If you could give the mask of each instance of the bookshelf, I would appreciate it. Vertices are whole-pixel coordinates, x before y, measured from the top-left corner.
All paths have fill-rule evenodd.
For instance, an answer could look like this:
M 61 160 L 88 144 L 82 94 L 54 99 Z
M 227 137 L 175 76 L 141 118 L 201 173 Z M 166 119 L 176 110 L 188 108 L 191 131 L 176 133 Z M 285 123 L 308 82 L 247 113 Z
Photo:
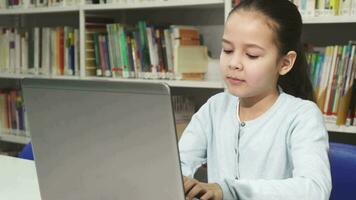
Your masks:
M 341 23 L 356 23 L 356 17 L 354 16 L 326 16 L 324 17 L 303 17 L 303 23 L 306 24 L 324 24 Z
M 138 19 L 129 20 L 134 17 L 143 18 L 155 18 L 152 24 L 159 23 L 163 15 L 172 15 L 167 21 L 174 24 L 174 23 L 186 25 L 201 25 L 201 21 L 209 21 L 207 26 L 219 24 L 220 28 L 211 31 L 220 30 L 212 36 L 210 27 L 206 30 L 207 24 L 203 24 L 199 28 L 206 32 L 210 33 L 206 39 L 206 43 L 211 42 L 210 38 L 214 38 L 222 33 L 222 27 L 224 20 L 223 16 L 224 12 L 224 0 L 202 0 L 198 1 L 180 0 L 157 0 L 155 1 L 134 1 L 134 3 L 100 4 L 87 5 L 83 3 L 75 6 L 55 7 L 45 7 L 20 9 L 16 8 L 12 9 L 0 9 L 0 16 L 8 22 L 0 25 L 5 26 L 12 26 L 24 28 L 35 27 L 55 26 L 59 25 L 63 26 L 66 25 L 78 28 L 79 32 L 80 71 L 79 75 L 83 77 L 87 76 L 85 72 L 85 17 L 89 15 L 100 15 L 113 17 L 116 22 L 131 24 L 136 23 Z M 203 14 L 211 13 L 209 19 L 204 19 L 207 15 L 199 17 L 192 22 L 191 20 L 196 12 L 203 12 Z M 220 42 L 208 45 L 210 49 L 214 49 L 215 46 L 219 46 Z M 216 59 L 219 48 L 215 48 L 214 53 Z M 179 20 L 186 15 L 188 19 Z M 176 13 L 174 15 L 170 14 L 172 11 Z M 200 20 L 197 24 L 194 22 Z
M 212 63 L 217 64 L 216 59 L 219 53 L 219 47 L 220 41 L 212 42 L 209 38 L 216 38 L 221 34 L 224 20 L 224 0 L 207 0 L 193 1 L 183 0 L 165 1 L 157 1 L 115 4 L 91 5 L 82 4 L 73 6 L 40 8 L 14 9 L 0 9 L 0 18 L 7 19 L 0 23 L 0 26 L 12 26 L 24 28 L 41 27 L 71 26 L 79 29 L 79 37 L 80 69 L 79 73 L 74 76 L 65 75 L 21 74 L 7 73 L 0 71 L 0 79 L 10 79 L 18 83 L 21 79 L 30 77 L 58 79 L 93 80 L 140 82 L 163 82 L 172 87 L 172 92 L 182 94 L 192 93 L 191 95 L 200 105 L 202 100 L 207 97 L 218 91 L 222 91 L 224 87 L 222 82 L 216 79 L 200 81 L 188 81 L 157 79 L 137 79 L 107 78 L 87 76 L 85 72 L 85 17 L 89 15 L 98 15 L 112 18 L 119 23 L 135 24 L 139 18 L 151 19 L 153 24 L 162 22 L 162 16 L 171 15 L 167 20 L 177 24 L 190 25 L 197 25 L 202 30 L 203 34 L 207 33 L 207 40 L 209 48 L 217 47 L 212 54 L 215 59 Z M 0 141 L 4 141 L 22 144 L 28 142 L 28 138 L 19 136 L 13 133 L 1 133 Z M 189 19 L 194 18 L 195 12 L 201 12 L 207 15 L 201 16 L 192 23 Z M 212 66 L 217 69 L 217 65 Z M 209 18 L 205 19 L 209 14 Z
M 22 135 L 26 134 L 22 132 L 20 133 L 16 131 L 11 131 L 11 133 L 7 131 L 2 131 L 2 133 L 0 135 L 0 141 L 8 142 L 13 143 L 22 144 L 26 144 L 30 142 L 30 137 L 24 136 Z M 7 132 L 9 133 L 6 133 Z
M 79 12 L 80 8 L 80 6 L 67 6 L 65 7 L 52 7 L 40 8 L 36 8 L 18 9 L 19 8 L 13 9 L 0 9 L 0 16 L 3 15 L 13 15 L 32 14 L 37 14 L 52 13 L 56 13 L 75 12 Z
M 220 89 L 224 89 L 224 84 L 220 81 L 214 80 L 216 81 L 202 81 L 180 80 L 175 80 L 153 79 L 137 79 L 115 78 L 105 78 L 105 79 L 98 77 L 87 77 L 59 76 L 41 75 L 19 74 L 0 74 L 0 78 L 18 79 L 18 80 L 26 78 L 33 78 L 54 79 L 79 80 L 98 80 L 113 81 L 111 82 L 118 81 L 130 82 L 151 83 L 165 83 L 172 87 L 194 88 Z
M 146 1 L 129 3 L 109 4 L 100 4 L 84 5 L 79 8 L 83 9 L 84 11 L 95 10 L 109 10 L 130 9 L 134 9 L 155 8 L 165 8 L 169 7 L 180 8 L 184 8 L 188 7 L 193 8 L 202 8 L 217 7 L 215 6 L 222 7 L 224 4 L 224 0 L 201 0 L 195 1 L 187 0 L 183 0 L 177 1 L 179 0 L 175 1 Z
M 352 134 L 356 134 L 356 127 L 354 126 L 339 126 L 334 124 L 326 123 L 326 127 L 328 131 L 332 132 L 336 132 Z
M 97 80 L 139 82 L 163 82 L 172 87 L 173 93 L 185 95 L 192 95 L 195 100 L 201 104 L 208 96 L 220 91 L 224 90 L 224 85 L 220 79 L 215 77 L 200 81 L 155 79 L 136 79 L 92 77 L 87 75 L 85 69 L 86 48 L 85 43 L 85 20 L 88 15 L 97 15 L 112 18 L 115 23 L 120 23 L 133 24 L 142 19 L 149 19 L 152 24 L 164 24 L 168 22 L 172 24 L 191 25 L 196 26 L 204 37 L 204 43 L 208 47 L 212 59 L 209 59 L 209 69 L 208 73 L 213 74 L 218 73 L 218 59 L 220 52 L 220 39 L 223 32 L 223 26 L 227 16 L 232 6 L 232 0 L 167 0 L 137 1 L 126 1 L 126 3 L 106 4 L 85 4 L 83 0 L 79 5 L 18 9 L 0 9 L 0 26 L 12 26 L 24 28 L 41 27 L 49 26 L 51 27 L 67 25 L 78 29 L 79 35 L 78 41 L 79 63 L 79 73 L 74 76 L 62 75 L 17 74 L 0 71 L 0 79 L 10 79 L 17 81 L 29 77 L 60 79 L 91 80 Z M 356 40 L 356 16 L 329 16 L 327 17 L 303 17 L 304 29 L 303 40 L 318 45 L 344 44 L 349 40 Z M 346 133 L 356 134 L 356 127 L 338 126 L 331 124 L 326 124 L 328 131 Z M 19 138 L 22 136 L 9 135 L 0 132 L 0 140 L 9 141 L 20 143 L 26 143 L 29 138 Z M 201 90 L 206 91 L 201 94 Z

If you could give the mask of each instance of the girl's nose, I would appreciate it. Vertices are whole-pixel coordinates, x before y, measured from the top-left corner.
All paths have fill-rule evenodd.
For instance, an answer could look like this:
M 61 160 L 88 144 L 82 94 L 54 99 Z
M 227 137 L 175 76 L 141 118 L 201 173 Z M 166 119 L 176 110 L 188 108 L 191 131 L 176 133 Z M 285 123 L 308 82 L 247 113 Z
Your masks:
M 243 66 L 241 62 L 241 57 L 242 56 L 238 55 L 238 53 L 234 53 L 236 54 L 232 56 L 230 61 L 229 64 L 229 68 L 232 70 L 240 69 L 239 70 L 243 69 Z

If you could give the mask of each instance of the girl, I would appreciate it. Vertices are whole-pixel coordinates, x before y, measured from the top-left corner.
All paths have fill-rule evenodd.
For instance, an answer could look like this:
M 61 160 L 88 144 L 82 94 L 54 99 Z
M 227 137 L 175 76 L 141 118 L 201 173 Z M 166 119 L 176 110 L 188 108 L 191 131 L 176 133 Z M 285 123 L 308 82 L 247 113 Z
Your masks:
M 312 102 L 313 98 L 311 84 L 307 74 L 307 67 L 301 44 L 301 34 L 302 22 L 300 14 L 294 4 L 287 0 L 244 0 L 231 11 L 225 25 L 222 41 L 222 50 L 220 58 L 220 69 L 227 86 L 228 92 L 218 94 L 210 98 L 193 117 L 190 123 L 184 132 L 179 143 L 182 171 L 184 176 L 184 187 L 187 199 L 195 197 L 202 199 L 223 199 L 286 200 L 297 199 L 328 200 L 331 189 L 331 180 L 328 156 L 328 136 L 323 124 L 322 116 L 316 104 Z M 191 178 L 203 162 L 208 164 L 208 183 L 203 183 Z

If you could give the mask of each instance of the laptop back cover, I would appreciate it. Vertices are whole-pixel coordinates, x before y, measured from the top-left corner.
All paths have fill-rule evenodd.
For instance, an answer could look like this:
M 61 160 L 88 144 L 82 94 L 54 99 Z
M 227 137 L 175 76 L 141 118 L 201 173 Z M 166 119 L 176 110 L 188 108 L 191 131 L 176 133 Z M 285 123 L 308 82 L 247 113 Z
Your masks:
M 109 199 L 136 199 L 157 200 L 161 199 L 180 200 L 184 198 L 176 135 L 169 87 L 163 84 L 151 83 L 68 80 L 30 79 L 24 79 L 22 83 L 25 106 L 28 116 L 42 200 L 84 199 L 88 200 Z

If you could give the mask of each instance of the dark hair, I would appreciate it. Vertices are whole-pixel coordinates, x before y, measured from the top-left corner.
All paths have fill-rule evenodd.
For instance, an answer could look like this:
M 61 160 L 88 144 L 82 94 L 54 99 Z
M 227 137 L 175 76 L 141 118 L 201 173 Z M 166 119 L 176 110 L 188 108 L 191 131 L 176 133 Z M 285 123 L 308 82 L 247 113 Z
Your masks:
M 293 67 L 286 75 L 279 76 L 278 83 L 285 92 L 294 96 L 309 100 L 314 101 L 313 90 L 308 71 L 308 65 L 301 41 L 302 26 L 302 18 L 296 6 L 288 0 L 242 0 L 240 4 L 236 5 L 230 12 L 229 15 L 240 10 L 261 12 L 264 15 L 273 21 L 276 25 L 273 29 L 276 34 L 276 44 L 279 49 L 280 55 L 285 55 L 290 51 L 294 51 L 297 53 L 297 57 Z

